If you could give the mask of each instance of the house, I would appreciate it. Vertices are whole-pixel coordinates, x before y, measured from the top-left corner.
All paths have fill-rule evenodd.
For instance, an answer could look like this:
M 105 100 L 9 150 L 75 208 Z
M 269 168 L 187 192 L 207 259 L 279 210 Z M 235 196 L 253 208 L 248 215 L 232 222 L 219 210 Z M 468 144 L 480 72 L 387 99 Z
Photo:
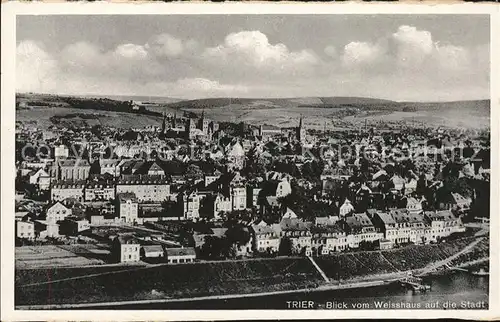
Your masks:
M 15 230 L 17 239 L 18 238 L 27 239 L 31 240 L 35 238 L 35 226 L 34 222 L 30 221 L 20 221 L 16 220 L 15 223 L 16 223 Z
M 62 144 L 60 145 L 55 147 L 54 150 L 54 156 L 56 159 L 63 158 L 68 158 L 69 156 L 69 148 Z
M 395 242 L 398 244 L 404 244 L 410 242 L 410 236 L 412 228 L 411 222 L 410 218 L 406 209 L 391 209 L 390 214 L 396 223 L 396 235 Z
M 390 180 L 393 184 L 394 185 L 394 189 L 398 191 L 402 190 L 405 186 L 405 179 L 398 175 L 394 175 Z
M 451 196 L 451 201 L 448 205 L 448 209 L 449 209 L 462 213 L 466 212 L 470 210 L 470 205 L 472 202 L 471 198 L 467 197 L 467 198 L 458 193 L 453 193 L 452 191 Z
M 306 222 L 296 218 L 291 217 L 287 217 L 282 219 L 279 225 L 280 235 L 282 239 L 287 238 L 290 240 L 293 254 L 302 254 L 308 256 L 312 256 L 312 235 L 310 231 L 310 227 L 312 226 L 312 223 Z
M 64 200 L 68 198 L 73 198 L 81 202 L 84 201 L 84 193 L 85 181 L 75 181 L 68 180 L 64 181 L 57 181 L 52 183 L 51 190 L 51 201 L 60 201 Z
M 181 206 L 181 211 L 183 219 L 196 219 L 200 217 L 200 212 L 199 214 L 201 200 L 202 200 L 201 196 L 195 189 L 190 191 L 186 191 L 179 193 L 177 197 L 177 201 Z
M 286 219 L 297 219 L 298 217 L 295 212 L 291 209 L 287 207 L 281 219 L 283 220 Z
M 277 253 L 279 249 L 280 240 L 278 236 L 271 226 L 267 225 L 263 220 L 261 223 L 254 225 L 250 226 L 250 230 L 252 234 L 253 238 L 253 251 L 263 253 L 265 252 L 270 253 Z
M 59 223 L 59 228 L 61 236 L 62 235 L 72 235 L 70 236 L 78 235 L 80 232 L 85 231 L 90 229 L 90 224 L 88 220 L 81 218 L 66 218 L 66 219 Z
M 353 212 L 354 212 L 354 207 L 348 199 L 346 198 L 339 210 L 339 214 L 341 218 L 343 218 L 347 216 L 349 214 Z
M 185 247 L 187 248 L 166 248 L 167 260 L 169 264 L 186 263 L 190 263 L 195 261 L 196 259 L 196 254 L 194 248 L 190 247 Z
M 423 197 L 420 201 L 413 197 L 407 197 L 406 200 L 406 207 L 407 211 L 413 214 L 415 213 L 417 214 L 422 212 L 423 211 L 422 202 L 424 200 Z
M 381 250 L 385 250 L 392 249 L 394 247 L 394 243 L 390 240 L 384 238 L 379 240 L 379 249 Z
M 358 213 L 348 217 L 344 218 L 343 227 L 346 232 L 347 236 L 347 241 L 350 248 L 358 248 L 361 242 L 373 242 L 379 239 L 383 238 L 383 233 L 378 233 L 375 228 L 373 224 L 369 218 L 365 213 Z
M 84 190 L 84 195 L 85 201 L 107 201 L 115 199 L 115 187 L 113 183 L 109 182 L 90 181 L 86 183 Z
M 72 214 L 71 210 L 65 206 L 60 202 L 56 202 L 56 203 L 49 207 L 46 211 L 46 221 L 49 223 L 55 224 L 56 223 L 63 220 L 68 216 Z
M 118 235 L 113 241 L 112 249 L 112 253 L 114 257 L 117 262 L 125 263 L 130 262 L 136 262 L 140 260 L 140 244 L 137 238 L 132 235 Z
M 231 212 L 232 208 L 232 205 L 230 197 L 226 197 L 221 193 L 217 193 L 213 199 L 213 214 L 215 219 L 217 220 L 221 218 L 220 216 L 222 213 L 226 213 Z
M 428 212 L 424 212 L 424 218 L 426 222 L 431 228 L 428 240 L 436 242 L 443 238 L 448 236 L 453 233 L 460 232 L 464 232 L 465 228 L 460 218 L 456 218 L 449 210 L 444 210 L 442 211 Z
M 384 234 L 385 243 L 389 242 L 395 244 L 397 239 L 398 231 L 396 226 L 396 222 L 392 216 L 389 213 L 376 211 L 373 216 L 372 221 L 376 229 Z
M 35 220 L 35 235 L 38 237 L 43 239 L 48 237 L 55 238 L 59 237 L 59 225 L 55 223 L 49 222 L 45 220 Z
M 44 169 L 40 168 L 40 169 L 30 172 L 29 177 L 29 183 L 34 185 L 38 185 L 39 189 L 42 190 L 48 190 L 50 187 L 50 183 L 51 179 L 50 176 Z
M 312 241 L 312 253 L 319 255 L 327 255 L 333 252 L 342 251 L 347 248 L 347 239 L 344 229 L 343 231 L 339 225 L 329 225 L 331 226 L 311 227 Z
M 124 222 L 128 223 L 132 223 L 137 222 L 138 218 L 138 202 L 135 194 L 131 193 L 121 193 L 117 195 L 117 203 L 118 217 Z
M 142 203 L 144 202 L 149 203 L 159 203 L 169 199 L 171 195 L 170 190 L 170 185 L 169 181 L 166 177 L 162 176 L 138 175 L 122 175 L 118 180 L 116 187 L 116 194 L 123 193 L 134 193 L 138 201 Z
M 141 248 L 141 258 L 148 259 L 156 259 L 165 258 L 165 252 L 162 246 L 160 245 L 143 245 Z
M 147 175 L 154 176 L 165 176 L 165 172 L 162 167 L 161 167 L 155 162 L 153 162 L 149 168 L 147 174 Z
M 405 193 L 406 195 L 411 194 L 416 191 L 418 181 L 414 178 L 412 178 L 408 181 L 410 182 L 405 183 Z
M 120 176 L 120 165 L 121 161 L 117 159 L 100 159 L 99 162 L 100 170 L 100 175 L 109 174 L 116 178 Z

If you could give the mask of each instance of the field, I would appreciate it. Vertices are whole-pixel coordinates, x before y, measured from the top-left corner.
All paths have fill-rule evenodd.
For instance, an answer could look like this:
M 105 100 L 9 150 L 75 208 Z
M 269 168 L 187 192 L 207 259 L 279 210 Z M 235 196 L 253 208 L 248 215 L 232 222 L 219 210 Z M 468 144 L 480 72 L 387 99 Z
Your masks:
M 46 268 L 65 266 L 77 266 L 100 265 L 105 263 L 105 259 L 109 256 L 109 250 L 92 245 L 62 245 L 60 246 L 49 245 L 45 246 L 31 246 L 15 247 L 15 263 L 16 269 L 23 268 Z
M 36 108 L 29 110 L 24 109 L 16 111 L 16 121 L 28 124 L 32 124 L 39 128 L 47 128 L 53 124 L 51 118 L 55 116 L 59 117 L 71 114 L 76 115 L 81 114 L 95 116 L 92 118 L 84 118 L 78 117 L 64 118 L 60 118 L 61 122 L 69 122 L 75 125 L 84 125 L 91 126 L 96 125 L 109 126 L 126 129 L 131 128 L 140 128 L 148 126 L 161 126 L 162 118 L 154 116 L 136 114 L 120 112 L 94 110 L 90 109 L 83 109 L 56 107 L 54 108 Z

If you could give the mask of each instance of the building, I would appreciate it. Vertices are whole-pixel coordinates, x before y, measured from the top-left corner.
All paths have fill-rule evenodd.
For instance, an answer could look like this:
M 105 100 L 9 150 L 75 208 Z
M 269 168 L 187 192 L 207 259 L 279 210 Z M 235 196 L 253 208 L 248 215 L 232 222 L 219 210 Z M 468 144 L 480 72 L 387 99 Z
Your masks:
M 383 233 L 385 241 L 384 240 L 385 245 L 388 242 L 395 244 L 398 237 L 398 230 L 396 226 L 396 222 L 392 216 L 389 213 L 377 211 L 373 216 L 372 221 L 374 225 L 377 230 Z
M 84 190 L 84 200 L 89 202 L 96 201 L 107 201 L 115 199 L 115 185 L 111 182 L 95 182 L 91 181 L 87 182 Z
M 410 242 L 410 237 L 412 229 L 411 217 L 407 213 L 406 209 L 391 209 L 390 214 L 394 220 L 396 224 L 396 235 L 395 242 L 398 244 L 405 244 Z
M 54 157 L 57 159 L 64 158 L 68 158 L 69 156 L 69 148 L 64 145 L 59 145 L 54 148 Z
M 187 191 L 179 193 L 177 199 L 178 202 L 181 206 L 181 214 L 184 219 L 196 219 L 200 217 L 199 209 L 200 211 L 201 195 L 195 190 Z M 214 212 L 215 214 L 215 209 Z
M 120 171 L 120 165 L 121 161 L 117 159 L 100 159 L 99 161 L 100 169 L 100 175 L 109 174 L 116 178 L 120 176 L 121 172 Z
M 162 246 L 160 245 L 143 245 L 141 248 L 141 258 L 146 259 L 161 259 L 165 258 L 165 252 Z
M 140 260 L 140 244 L 138 240 L 134 236 L 130 235 L 118 235 L 113 241 L 112 249 L 112 253 L 114 257 L 117 262 L 125 263 L 130 262 L 136 262 Z
M 319 255 L 327 255 L 333 252 L 343 251 L 347 248 L 348 244 L 346 235 L 339 225 L 332 224 L 334 225 L 329 225 L 313 227 L 311 228 L 312 240 L 312 253 Z
M 89 175 L 91 166 L 87 160 L 81 159 L 67 159 L 63 160 L 58 160 L 54 166 L 55 168 L 55 180 L 71 180 L 75 181 L 82 180 L 86 180 Z
M 118 216 L 121 221 L 128 223 L 133 223 L 137 222 L 139 210 L 138 209 L 138 202 L 135 194 L 131 193 L 121 193 L 117 195 L 117 200 L 118 206 L 117 204 Z
M 74 236 L 79 234 L 80 232 L 89 230 L 90 228 L 90 224 L 88 220 L 79 218 L 66 218 L 66 219 L 61 222 L 60 221 L 59 227 L 60 233 L 63 235 L 69 235 Z
M 50 237 L 51 238 L 56 238 L 60 236 L 59 233 L 59 226 L 58 224 L 49 222 L 45 220 L 35 220 L 35 234 L 37 237 L 42 239 Z
M 51 201 L 60 201 L 64 200 L 68 198 L 73 198 L 81 202 L 84 201 L 84 195 L 85 181 L 71 181 L 65 180 L 67 181 L 61 181 L 53 182 L 51 186 Z
M 345 199 L 344 203 L 342 205 L 339 210 L 339 214 L 341 218 L 343 218 L 347 216 L 349 214 L 353 212 L 354 212 L 354 207 L 348 199 Z
M 280 239 L 272 228 L 263 221 L 257 225 L 253 225 L 249 228 L 253 236 L 253 251 L 261 253 L 277 253 L 279 249 Z
M 228 150 L 227 155 L 228 161 L 228 165 L 229 169 L 234 170 L 239 170 L 243 168 L 244 166 L 245 157 L 245 153 L 243 148 L 239 141 L 236 141 Z
M 310 230 L 312 223 L 305 222 L 299 219 L 295 218 L 285 218 L 280 222 L 279 226 L 281 238 L 286 238 L 290 240 L 293 254 L 300 254 L 308 256 L 312 256 L 312 235 Z
M 159 203 L 169 199 L 171 195 L 170 190 L 170 185 L 169 181 L 166 177 L 162 176 L 136 175 L 122 175 L 116 185 L 116 194 L 125 193 L 134 193 L 139 203 L 147 202 L 145 203 Z
M 72 211 L 61 203 L 62 202 L 56 202 L 56 203 L 49 207 L 46 211 L 46 221 L 49 223 L 54 224 L 65 219 L 68 216 L 72 214 Z
M 47 190 L 50 188 L 50 184 L 51 180 L 50 176 L 44 169 L 40 168 L 41 169 L 35 170 L 30 172 L 29 177 L 29 183 L 34 185 L 38 185 L 39 190 Z
M 189 263 L 194 262 L 196 259 L 196 254 L 194 248 L 189 247 L 187 248 L 166 248 L 167 258 L 168 264 Z
M 413 197 L 409 197 L 407 198 L 406 199 L 406 208 L 408 212 L 414 214 L 418 214 L 422 212 L 423 210 L 422 203 L 423 199 L 421 200 L 420 201 Z
M 16 237 L 18 238 L 27 239 L 31 240 L 35 238 L 35 226 L 34 222 L 30 221 L 15 221 L 16 225 Z
M 435 242 L 443 238 L 448 236 L 453 233 L 460 232 L 464 232 L 465 228 L 462 223 L 460 219 L 455 217 L 448 209 L 443 211 L 429 212 L 424 212 L 424 218 L 426 222 L 430 227 L 430 233 L 428 237 L 427 236 L 428 240 Z
M 304 143 L 306 139 L 306 131 L 303 125 L 303 117 L 301 116 L 299 121 L 299 125 L 296 130 L 296 136 L 298 142 Z
M 382 238 L 383 238 L 383 233 L 377 232 L 373 224 L 369 218 L 365 213 L 360 213 L 358 214 L 354 214 L 344 219 L 344 229 L 347 235 L 347 241 L 350 248 L 358 248 L 361 242 L 373 242 Z

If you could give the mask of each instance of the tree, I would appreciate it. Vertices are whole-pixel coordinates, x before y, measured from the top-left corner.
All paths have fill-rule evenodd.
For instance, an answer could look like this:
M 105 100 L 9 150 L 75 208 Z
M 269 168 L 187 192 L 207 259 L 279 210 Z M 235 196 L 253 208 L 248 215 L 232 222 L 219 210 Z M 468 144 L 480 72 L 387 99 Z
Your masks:
M 292 255 L 292 245 L 291 240 L 287 237 L 283 237 L 280 243 L 278 252 L 280 256 L 288 256 Z
M 187 167 L 185 176 L 187 180 L 193 181 L 199 178 L 203 177 L 203 173 L 200 168 L 200 167 L 194 164 L 191 164 Z
M 227 239 L 230 244 L 244 245 L 248 243 L 250 240 L 250 234 L 248 230 L 243 228 L 241 225 L 238 224 L 232 227 L 231 227 L 226 231 L 225 235 Z
M 175 201 L 171 200 L 166 200 L 161 203 L 161 204 L 166 217 L 178 217 L 180 218 L 182 214 L 182 210 L 179 203 Z

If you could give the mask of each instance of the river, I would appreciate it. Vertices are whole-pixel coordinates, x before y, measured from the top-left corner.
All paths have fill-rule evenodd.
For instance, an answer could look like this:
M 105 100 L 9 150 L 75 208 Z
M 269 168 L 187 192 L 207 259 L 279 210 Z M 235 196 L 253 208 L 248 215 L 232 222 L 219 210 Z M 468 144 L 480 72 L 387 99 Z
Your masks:
M 445 275 L 429 276 L 424 278 L 424 282 L 431 285 L 431 290 L 424 293 L 414 293 L 395 284 L 357 289 L 303 292 L 299 293 L 216 300 L 204 300 L 177 302 L 126 305 L 117 307 L 99 307 L 98 309 L 227 309 L 303 309 L 311 308 L 318 309 L 335 309 L 339 310 L 348 309 L 488 309 L 489 277 L 474 276 L 462 271 L 452 272 Z

